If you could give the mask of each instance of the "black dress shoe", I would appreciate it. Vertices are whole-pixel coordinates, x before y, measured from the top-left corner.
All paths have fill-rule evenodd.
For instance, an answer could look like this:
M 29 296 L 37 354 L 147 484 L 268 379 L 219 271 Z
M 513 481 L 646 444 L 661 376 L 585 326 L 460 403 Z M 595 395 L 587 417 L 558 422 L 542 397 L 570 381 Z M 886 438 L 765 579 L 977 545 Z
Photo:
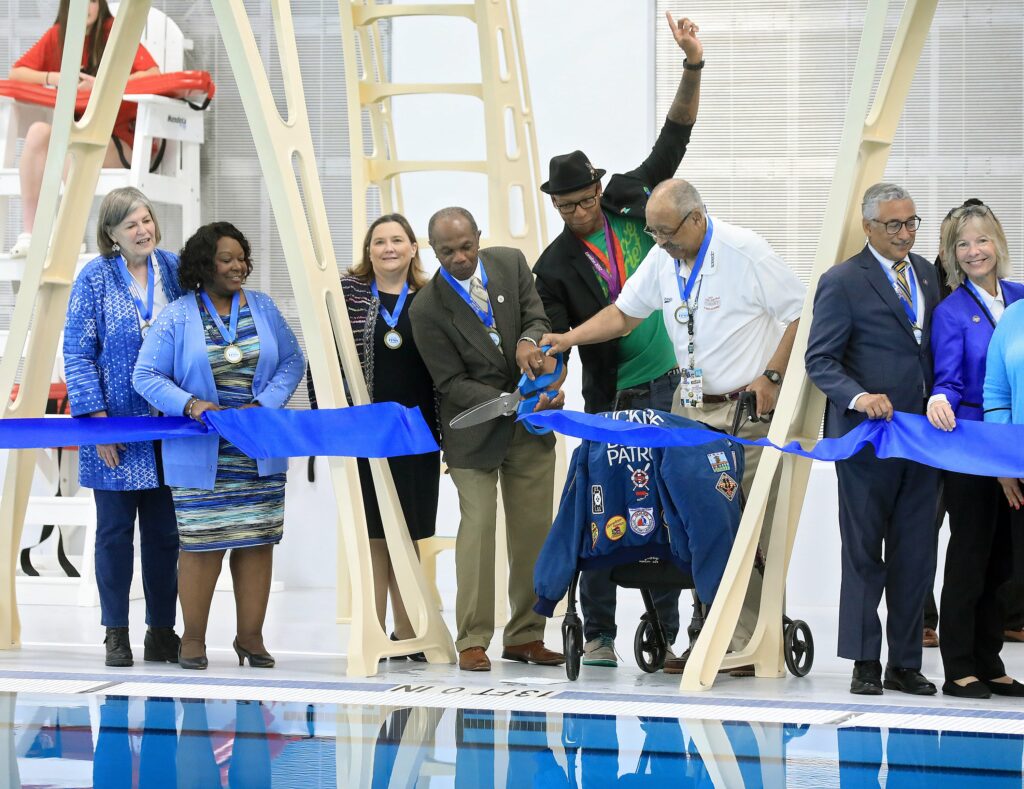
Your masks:
M 984 683 L 993 694 L 1003 696 L 1020 697 L 1024 697 L 1024 684 L 1012 679 L 1011 683 L 1002 683 L 991 680 L 985 680 Z
M 871 660 L 855 661 L 851 683 L 850 692 L 857 695 L 882 695 L 883 691 L 881 678 L 882 668 L 879 661 Z
M 914 695 L 934 695 L 937 691 L 936 686 L 928 680 L 916 669 L 901 668 L 890 666 L 886 666 L 883 685 L 886 689 L 890 689 Z
M 988 687 L 983 682 L 976 680 L 962 686 L 951 680 L 943 682 L 942 689 L 943 694 L 962 698 L 981 699 L 986 699 L 990 698 L 991 694 Z
M 272 655 L 268 653 L 254 653 L 243 648 L 239 643 L 236 636 L 232 646 L 239 659 L 239 666 L 243 666 L 246 659 L 248 659 L 250 667 L 255 668 L 273 668 L 276 662 Z
M 144 644 L 144 660 L 151 662 L 167 662 L 176 663 L 178 659 L 178 654 L 180 643 L 180 639 L 171 627 L 162 627 L 154 628 L 147 628 Z
M 107 627 L 104 642 L 106 649 L 105 665 L 109 667 L 129 667 L 133 665 L 133 657 L 129 637 L 129 629 L 125 627 Z

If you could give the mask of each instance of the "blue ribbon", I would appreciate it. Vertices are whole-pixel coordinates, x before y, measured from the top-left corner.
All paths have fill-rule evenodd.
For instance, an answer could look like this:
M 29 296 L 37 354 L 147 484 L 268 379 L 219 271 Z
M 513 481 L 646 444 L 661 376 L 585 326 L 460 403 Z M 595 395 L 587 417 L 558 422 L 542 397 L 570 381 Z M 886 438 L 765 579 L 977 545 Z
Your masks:
M 767 439 L 732 439 L 743 445 L 773 447 L 783 452 L 817 460 L 832 462 L 849 458 L 870 444 L 879 458 L 903 458 L 944 470 L 990 477 L 1024 477 L 1024 425 L 1005 425 L 958 419 L 956 428 L 948 433 L 932 427 L 925 416 L 896 412 L 892 421 L 867 420 L 842 437 L 821 440 L 811 449 L 804 449 L 796 440 L 780 447 Z M 668 428 L 609 419 L 605 416 L 561 410 L 525 414 L 518 417 L 537 426 L 547 427 L 564 435 L 588 440 L 643 447 L 698 446 L 717 440 L 720 434 L 697 428 Z
M 442 266 L 439 270 L 442 277 L 474 312 L 485 326 L 489 329 L 493 328 L 495 322 L 493 316 L 493 312 L 489 299 L 486 313 L 479 309 L 468 291 Z M 485 291 L 488 283 L 486 271 L 481 261 L 478 262 L 481 273 L 481 283 Z
M 128 270 L 126 262 L 123 256 L 118 256 L 117 263 L 120 273 L 136 306 L 143 323 L 148 326 L 152 319 L 155 291 L 155 280 L 152 256 L 147 257 L 148 280 L 147 285 L 147 294 L 145 304 L 136 294 L 136 288 L 137 282 Z
M 409 286 L 408 281 L 404 282 L 403 286 L 395 306 L 395 311 L 393 314 L 383 306 L 380 301 L 377 283 L 374 279 L 371 283 L 371 291 L 374 299 L 378 302 L 379 308 L 379 313 L 390 329 L 395 330 L 407 299 L 409 291 Z
M 237 328 L 239 316 L 240 302 L 241 291 L 236 291 L 232 297 L 230 316 L 230 323 L 229 328 L 225 326 L 211 300 L 205 290 L 199 291 L 202 299 L 212 319 L 226 343 L 230 345 L 234 343 L 237 336 Z
M 264 408 L 232 409 L 205 412 L 206 424 L 184 417 L 47 418 L 0 420 L 0 449 L 19 449 L 118 443 L 204 436 L 217 433 L 253 459 L 315 455 L 376 458 L 420 454 L 439 450 L 438 446 L 419 409 L 406 407 L 394 402 L 382 402 L 346 408 L 302 411 Z
M 685 287 L 680 282 L 680 261 L 675 259 L 676 279 L 681 299 L 689 314 L 689 298 L 694 286 L 698 279 L 713 235 L 713 222 L 708 216 L 706 232 L 687 281 Z

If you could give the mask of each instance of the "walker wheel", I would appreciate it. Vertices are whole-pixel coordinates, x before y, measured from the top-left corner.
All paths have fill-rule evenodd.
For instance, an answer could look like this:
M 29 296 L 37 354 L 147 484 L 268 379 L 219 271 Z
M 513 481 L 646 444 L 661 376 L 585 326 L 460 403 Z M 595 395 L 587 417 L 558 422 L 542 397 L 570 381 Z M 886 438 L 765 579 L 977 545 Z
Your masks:
M 580 671 L 581 659 L 583 651 L 583 640 L 582 625 L 578 623 L 563 626 L 563 644 L 566 661 L 565 666 L 567 678 L 571 681 L 577 680 Z
M 656 630 L 652 622 L 647 619 L 645 614 L 638 627 L 634 639 L 634 652 L 637 663 L 642 670 L 648 673 L 656 672 L 663 667 L 666 657 L 666 647 Z
M 785 627 L 784 640 L 784 656 L 787 667 L 792 674 L 798 677 L 806 676 L 810 672 L 814 657 L 814 646 L 812 633 L 807 623 L 801 620 L 794 620 Z

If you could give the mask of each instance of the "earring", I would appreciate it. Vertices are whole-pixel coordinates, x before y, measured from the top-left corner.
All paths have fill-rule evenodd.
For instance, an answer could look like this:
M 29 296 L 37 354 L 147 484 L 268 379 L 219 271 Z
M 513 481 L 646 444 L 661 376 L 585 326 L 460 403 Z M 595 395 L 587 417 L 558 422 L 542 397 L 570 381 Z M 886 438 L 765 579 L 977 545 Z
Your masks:
M 112 245 L 112 252 L 116 255 L 120 254 L 121 249 L 119 244 L 115 242 Z

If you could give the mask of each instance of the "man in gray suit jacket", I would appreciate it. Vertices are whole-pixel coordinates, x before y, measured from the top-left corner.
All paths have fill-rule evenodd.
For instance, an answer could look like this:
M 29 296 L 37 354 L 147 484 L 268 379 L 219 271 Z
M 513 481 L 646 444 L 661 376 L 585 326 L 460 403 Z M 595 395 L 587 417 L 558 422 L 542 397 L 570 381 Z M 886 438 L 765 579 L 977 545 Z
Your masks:
M 819 280 L 805 360 L 808 376 L 828 398 L 825 425 L 825 437 L 840 437 L 866 419 L 891 419 L 895 410 L 923 415 L 933 382 L 932 354 L 929 337 L 932 312 L 940 296 L 931 263 L 910 253 L 920 221 L 909 193 L 894 184 L 880 183 L 868 188 L 862 202 L 863 227 L 869 242 L 859 254 L 827 271 Z M 935 469 L 900 458 L 878 459 L 869 446 L 850 459 L 835 463 L 839 486 L 839 522 L 842 539 L 842 577 L 839 617 L 839 656 L 855 660 L 850 692 L 863 695 L 881 695 L 883 687 L 919 695 L 933 695 L 937 688 L 921 674 L 922 605 L 935 563 L 934 520 L 939 476 Z M 886 597 L 888 660 L 883 683 L 880 659 L 882 631 L 877 609 L 884 591 Z
M 563 664 L 564 656 L 543 647 L 545 619 L 534 612 L 533 572 L 537 557 L 550 527 L 553 505 L 554 435 L 532 435 L 512 415 L 460 430 L 449 428 L 452 418 L 467 409 L 516 389 L 521 369 L 534 376 L 542 372 L 547 362 L 537 344 L 550 327 L 523 254 L 518 250 L 500 247 L 479 250 L 480 233 L 471 214 L 463 208 L 446 208 L 434 214 L 428 225 L 428 237 L 442 268 L 420 292 L 409 312 L 416 342 L 439 394 L 444 458 L 459 494 L 461 517 L 456 543 L 456 619 L 460 669 L 479 671 L 491 669 L 486 652 L 494 631 L 494 562 L 498 482 L 501 486 L 506 519 L 511 617 L 504 631 L 502 658 L 545 665 Z M 550 400 L 543 394 L 539 408 L 561 407 L 565 396 L 560 392 Z

